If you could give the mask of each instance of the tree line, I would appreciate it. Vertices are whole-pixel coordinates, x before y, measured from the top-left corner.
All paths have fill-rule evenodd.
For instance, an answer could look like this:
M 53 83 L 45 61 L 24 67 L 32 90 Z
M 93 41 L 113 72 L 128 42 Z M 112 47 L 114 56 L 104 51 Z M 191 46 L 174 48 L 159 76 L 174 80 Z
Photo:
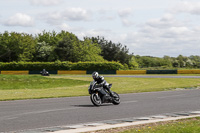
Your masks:
M 10 62 L 17 61 L 15 62 L 24 61 L 29 61 L 33 62 L 37 61 L 44 62 L 52 62 L 57 60 L 64 61 L 78 62 L 79 61 L 97 61 L 99 62 L 107 60 L 108 61 L 118 61 L 122 63 L 128 63 L 130 56 L 127 47 L 119 43 L 117 44 L 99 37 L 91 37 L 93 38 L 86 37 L 82 40 L 78 39 L 78 37 L 72 33 L 66 31 L 62 31 L 58 33 L 54 31 L 50 32 L 43 31 L 43 32 L 33 36 L 32 34 L 21 33 L 11 32 L 12 33 L 6 32 L 0 34 L 0 62 Z
M 0 62 L 52 62 L 58 61 L 83 62 L 89 61 L 90 62 L 97 62 L 114 61 L 119 62 L 124 65 L 125 69 L 130 69 L 150 67 L 192 67 L 190 68 L 200 67 L 200 56 L 195 56 L 185 57 L 181 55 L 177 57 L 173 57 L 165 56 L 162 58 L 155 57 L 134 55 L 133 53 L 130 54 L 127 46 L 120 43 L 115 43 L 110 40 L 107 40 L 103 37 L 86 37 L 82 40 L 78 39 L 78 37 L 72 33 L 65 31 L 61 31 L 58 33 L 54 31 L 50 32 L 44 31 L 35 35 L 30 34 L 13 32 L 9 32 L 5 31 L 4 33 L 0 33 Z
M 188 57 L 186 56 L 180 55 L 176 57 L 165 56 L 162 58 L 147 56 L 142 56 L 136 55 L 135 57 L 134 55 L 136 62 L 137 62 L 139 67 L 142 68 L 156 67 L 167 68 L 200 68 L 200 56 L 196 55 L 192 55 Z

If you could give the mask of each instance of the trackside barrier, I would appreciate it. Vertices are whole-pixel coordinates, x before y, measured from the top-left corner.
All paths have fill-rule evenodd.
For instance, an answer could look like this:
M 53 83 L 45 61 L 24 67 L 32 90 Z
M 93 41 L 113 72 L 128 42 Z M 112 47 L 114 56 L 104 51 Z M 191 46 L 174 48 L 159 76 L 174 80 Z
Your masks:
M 63 70 L 58 70 L 57 74 L 86 74 L 86 71 L 78 70 L 69 70 L 71 71 Z
M 131 74 L 200 74 L 200 70 L 103 70 L 105 71 L 101 70 L 103 71 L 98 71 L 100 75 L 101 74 L 115 74 L 119 75 L 122 74 L 126 75 Z M 91 74 L 96 70 L 92 71 L 94 70 L 57 70 L 59 71 L 55 70 L 49 70 L 51 71 L 46 70 L 50 73 L 48 74 Z M 0 71 L 0 74 L 20 75 L 33 74 L 40 74 L 40 71 L 36 70 L 37 71 L 20 70 L 19 71 L 11 70 L 13 71 L 9 70 L 2 70 L 4 71 Z
M 177 74 L 177 70 L 147 70 L 147 73 L 145 74 Z
M 29 74 L 40 74 L 41 71 L 29 71 Z M 49 73 L 50 74 L 57 74 L 57 71 L 55 70 L 56 71 L 52 70 L 49 71 L 47 70 Z
M 29 74 L 29 71 L 1 71 L 1 74 L 16 75 L 24 75 Z
M 146 74 L 146 70 L 118 70 L 117 69 L 116 74 Z
M 100 73 L 98 74 L 116 74 L 116 70 L 101 70 L 96 72 Z M 85 74 L 91 74 L 96 70 L 87 70 L 87 73 Z
M 178 74 L 200 74 L 200 70 L 177 70 Z

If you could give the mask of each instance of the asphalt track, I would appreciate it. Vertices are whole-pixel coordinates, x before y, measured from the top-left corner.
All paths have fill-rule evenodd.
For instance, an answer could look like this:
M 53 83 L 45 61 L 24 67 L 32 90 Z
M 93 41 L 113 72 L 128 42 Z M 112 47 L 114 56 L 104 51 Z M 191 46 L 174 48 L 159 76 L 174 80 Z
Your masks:
M 44 99 L 26 100 L 10 101 L 0 101 L 0 132 L 18 131 L 22 130 L 35 129 L 47 127 L 51 127 L 77 124 L 91 122 L 96 122 L 105 120 L 109 120 L 125 118 L 134 117 L 145 117 L 145 116 L 186 111 L 193 111 L 200 110 L 200 89 L 193 89 L 189 90 L 178 90 L 174 91 L 152 92 L 143 93 L 127 94 L 121 94 L 121 104 L 119 105 L 106 104 L 100 107 L 94 107 L 90 101 L 89 96 L 80 97 L 76 97 Z

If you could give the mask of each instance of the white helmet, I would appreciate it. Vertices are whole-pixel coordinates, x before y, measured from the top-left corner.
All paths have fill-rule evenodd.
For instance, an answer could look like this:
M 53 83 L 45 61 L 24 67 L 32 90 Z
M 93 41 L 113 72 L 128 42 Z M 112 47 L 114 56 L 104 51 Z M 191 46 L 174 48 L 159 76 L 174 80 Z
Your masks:
M 96 71 L 92 73 L 92 75 L 93 79 L 97 79 L 99 76 L 98 71 L 97 73 Z

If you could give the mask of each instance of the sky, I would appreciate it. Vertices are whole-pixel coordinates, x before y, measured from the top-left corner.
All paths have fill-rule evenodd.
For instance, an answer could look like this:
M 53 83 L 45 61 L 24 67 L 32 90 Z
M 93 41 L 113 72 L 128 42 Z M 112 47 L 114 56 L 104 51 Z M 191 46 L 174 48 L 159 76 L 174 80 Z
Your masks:
M 44 31 L 54 31 L 59 32 L 63 30 L 73 33 L 81 40 L 85 37 L 96 37 L 98 36 L 103 37 L 107 40 L 125 45 L 129 48 L 129 52 L 135 55 L 161 57 L 166 56 L 176 57 L 179 55 L 187 56 L 194 55 L 200 55 L 200 0 L 0 0 L 0 33 L 4 33 L 6 31 L 13 32 L 26 33 L 35 35 Z

